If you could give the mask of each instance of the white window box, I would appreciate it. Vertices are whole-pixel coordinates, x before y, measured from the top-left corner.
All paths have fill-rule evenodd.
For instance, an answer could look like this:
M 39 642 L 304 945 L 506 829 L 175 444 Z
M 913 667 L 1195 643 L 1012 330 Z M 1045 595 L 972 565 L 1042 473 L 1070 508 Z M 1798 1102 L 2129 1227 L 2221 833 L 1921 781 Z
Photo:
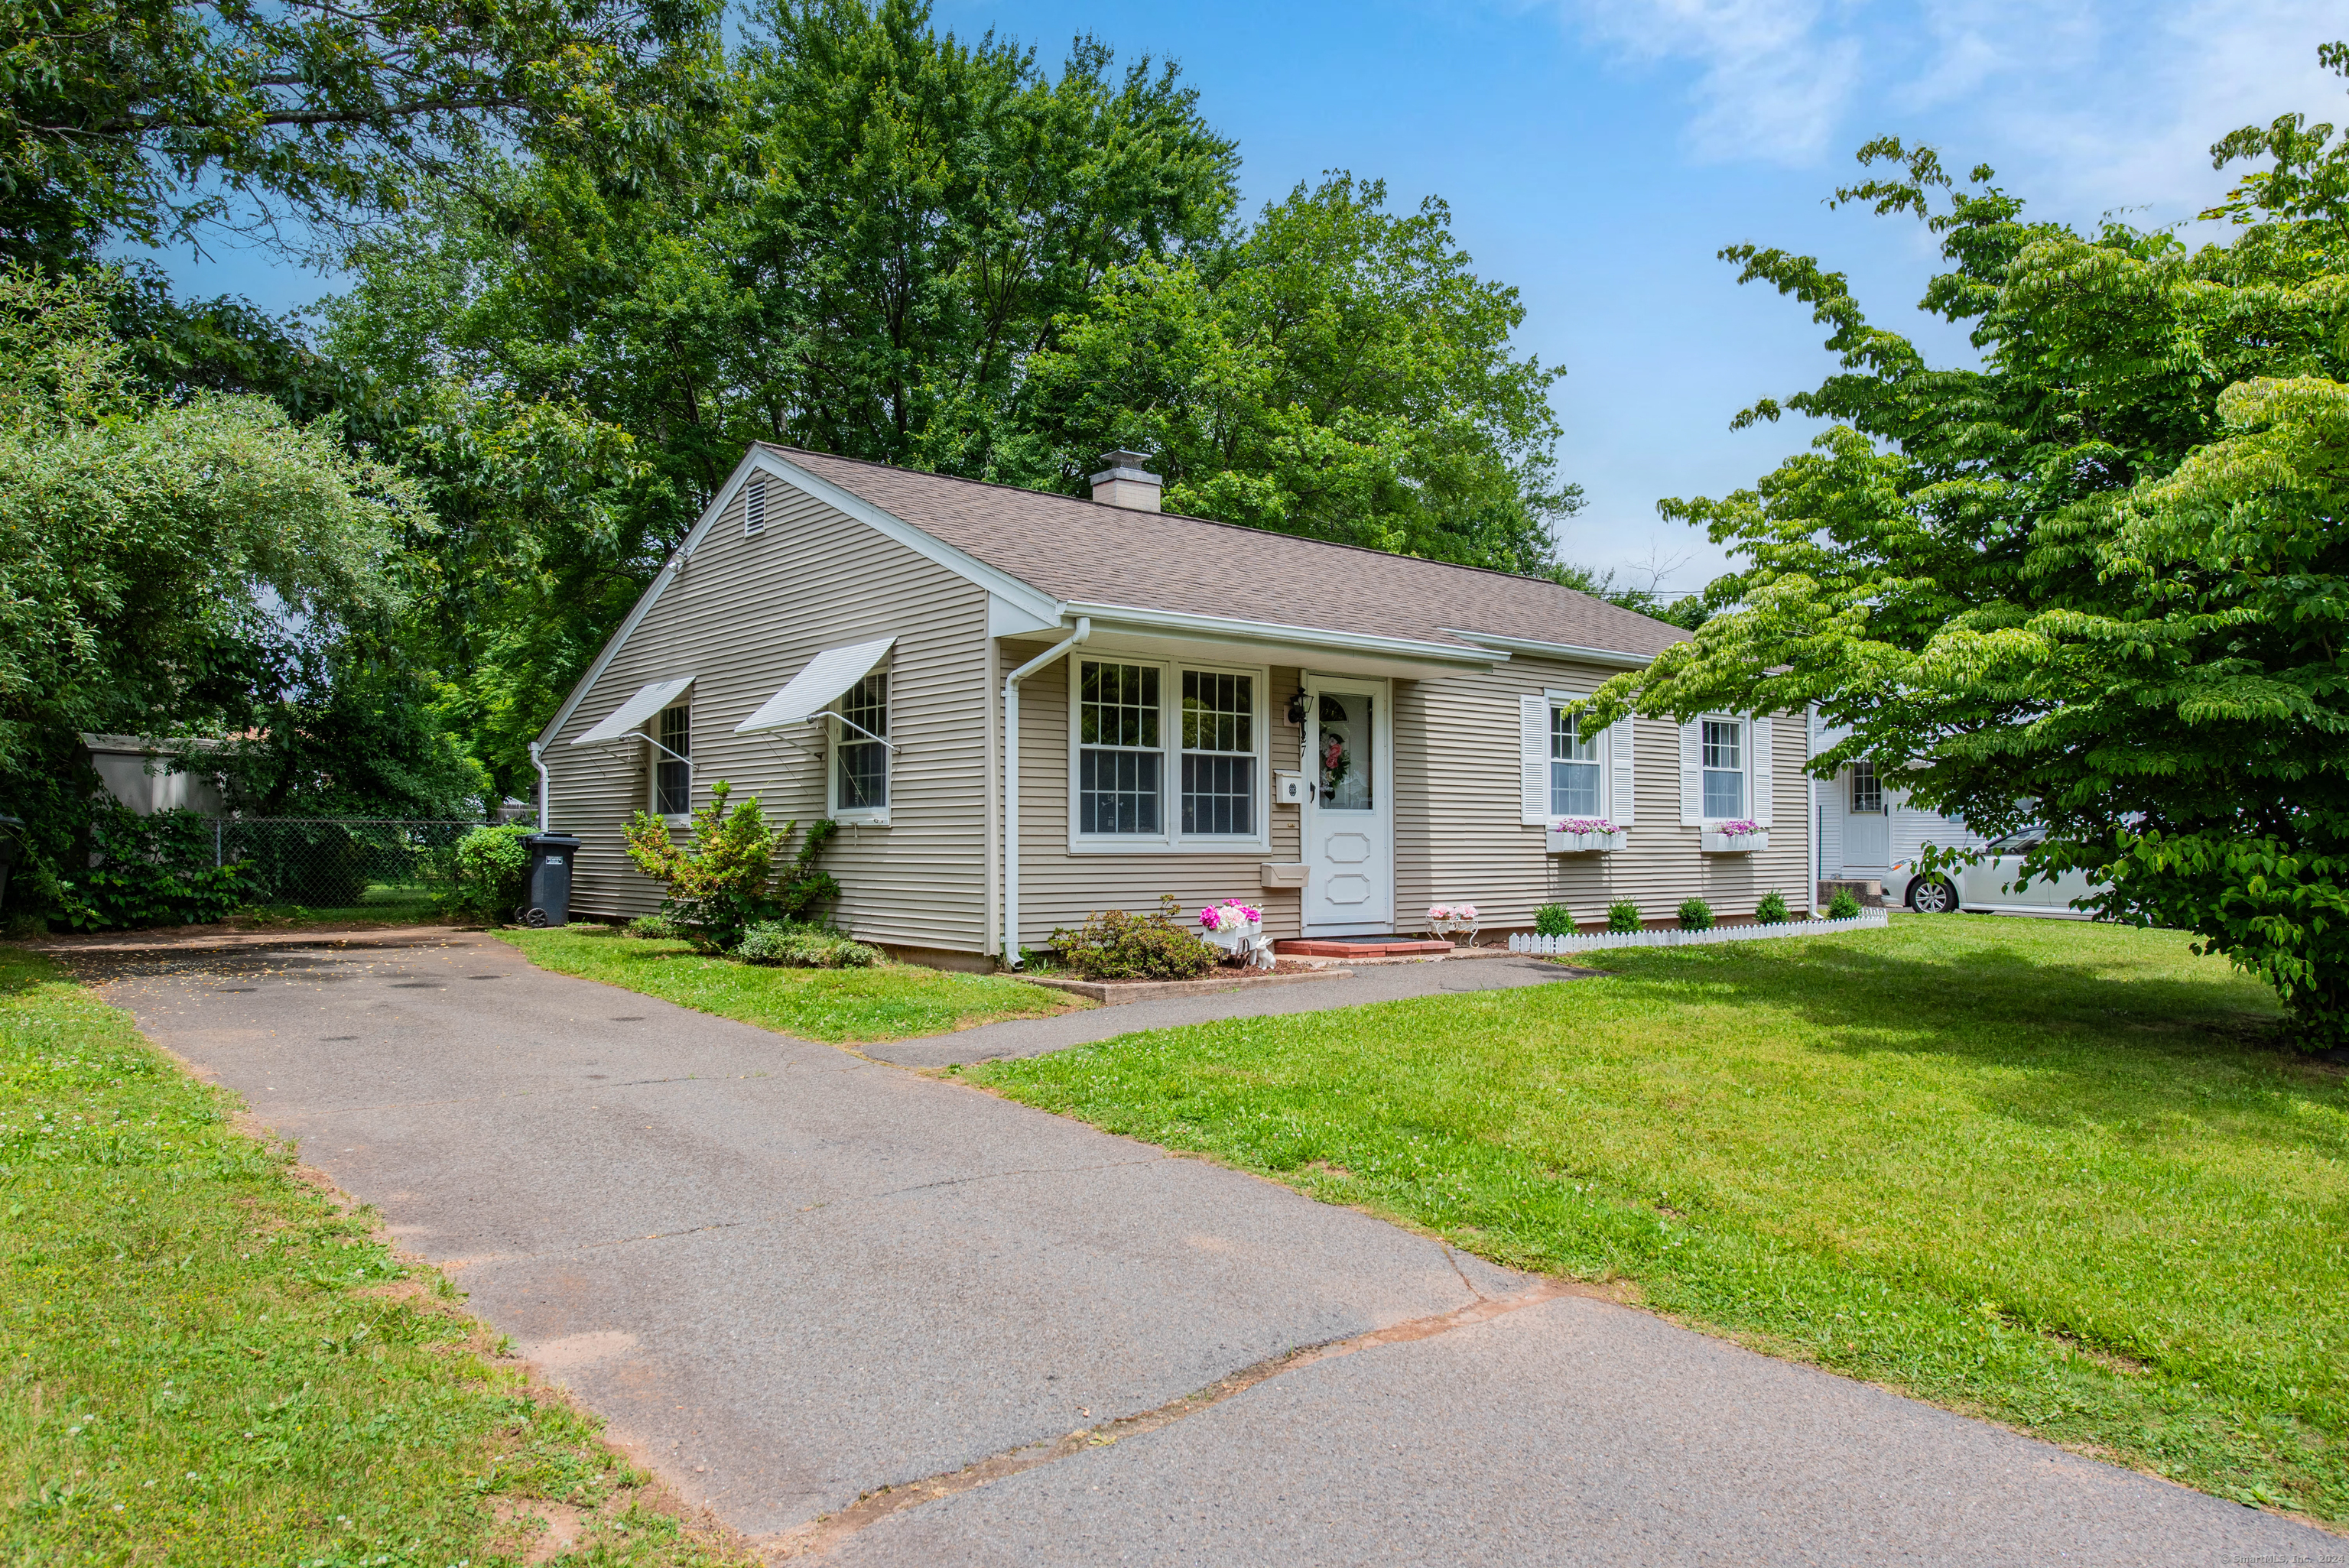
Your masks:
M 1710 854 L 1741 854 L 1766 851 L 1769 847 L 1769 831 L 1765 830 L 1737 835 L 1729 835 L 1713 828 L 1702 830 L 1702 851 Z
M 1546 830 L 1546 847 L 1548 853 L 1556 854 L 1605 852 L 1624 850 L 1628 845 L 1628 830 L 1619 828 L 1610 832 L 1565 832 L 1552 828 Z

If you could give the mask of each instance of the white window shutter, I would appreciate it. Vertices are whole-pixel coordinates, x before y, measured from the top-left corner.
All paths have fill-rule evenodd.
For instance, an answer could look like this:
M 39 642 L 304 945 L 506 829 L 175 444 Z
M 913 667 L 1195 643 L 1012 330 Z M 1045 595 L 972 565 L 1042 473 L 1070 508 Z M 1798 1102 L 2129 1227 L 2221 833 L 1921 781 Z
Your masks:
M 1520 696 L 1521 824 L 1546 825 L 1548 819 L 1549 702 L 1545 695 Z
M 1618 826 L 1630 826 L 1635 822 L 1635 784 L 1634 772 L 1635 719 L 1627 715 L 1609 727 L 1609 753 L 1611 777 L 1610 783 L 1609 817 Z
M 1702 779 L 1701 720 L 1692 720 L 1680 726 L 1680 775 L 1681 812 L 1682 825 L 1701 826 L 1703 822 Z
M 1753 756 L 1750 776 L 1754 794 L 1752 818 L 1760 827 L 1768 828 L 1772 821 L 1774 768 L 1772 719 L 1766 716 L 1757 716 L 1752 721 L 1750 729 Z

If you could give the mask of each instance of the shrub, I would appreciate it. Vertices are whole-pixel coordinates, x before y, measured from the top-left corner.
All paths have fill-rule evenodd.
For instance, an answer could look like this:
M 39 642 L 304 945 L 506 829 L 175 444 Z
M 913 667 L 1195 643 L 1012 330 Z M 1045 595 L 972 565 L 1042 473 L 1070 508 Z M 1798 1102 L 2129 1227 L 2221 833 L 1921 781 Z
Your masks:
M 730 785 L 720 779 L 712 786 L 710 804 L 693 814 L 689 845 L 679 849 L 664 820 L 639 810 L 625 830 L 630 860 L 647 875 L 667 885 L 660 913 L 673 922 L 680 934 L 705 951 L 734 949 L 750 924 L 764 922 L 804 922 L 840 893 L 836 880 L 814 869 L 815 857 L 839 827 L 830 818 L 815 821 L 778 885 L 771 886 L 774 845 L 795 831 L 797 821 L 786 821 L 780 835 L 768 829 L 755 795 L 730 810 Z
M 97 807 L 90 820 L 88 867 L 75 876 L 56 879 L 57 918 L 75 930 L 100 930 L 214 922 L 251 901 L 259 889 L 247 861 L 216 867 L 213 830 L 202 817 L 180 808 L 141 816 L 115 802 Z
M 1574 934 L 1576 926 L 1568 907 L 1559 903 L 1546 903 L 1537 911 L 1535 918 L 1535 930 L 1537 934 L 1547 936 L 1561 936 Z
M 1773 890 L 1764 895 L 1757 904 L 1754 913 L 1757 923 L 1764 924 L 1785 923 L 1790 920 L 1790 913 L 1786 902 L 1779 892 Z
M 524 823 L 476 827 L 459 839 L 448 851 L 428 857 L 424 863 L 425 880 L 438 907 L 447 913 L 468 914 L 492 924 L 503 922 L 525 897 L 529 851 L 523 840 L 535 830 Z
M 1698 898 L 1692 898 L 1679 906 L 1678 916 L 1681 929 L 1693 931 L 1712 930 L 1715 923 L 1715 917 L 1708 903 Z
M 1163 896 L 1159 913 L 1143 916 L 1114 910 L 1092 913 L 1078 930 L 1055 929 L 1051 940 L 1071 969 L 1087 979 L 1185 979 L 1206 975 L 1218 962 L 1219 953 L 1195 935 L 1191 927 L 1178 919 L 1178 907 L 1172 896 Z
M 1607 931 L 1620 934 L 1638 932 L 1645 927 L 1636 903 L 1626 900 L 1610 904 L 1608 913 Z
M 764 920 L 747 926 L 733 954 L 743 962 L 758 965 L 834 969 L 872 966 L 883 957 L 878 949 L 857 942 L 828 927 Z
M 685 934 L 674 922 L 665 915 L 655 914 L 637 917 L 626 923 L 622 928 L 624 934 L 631 937 L 654 940 L 682 939 Z
M 1838 920 L 1853 919 L 1860 914 L 1863 906 L 1849 888 L 1839 888 L 1834 894 L 1827 907 L 1828 918 Z

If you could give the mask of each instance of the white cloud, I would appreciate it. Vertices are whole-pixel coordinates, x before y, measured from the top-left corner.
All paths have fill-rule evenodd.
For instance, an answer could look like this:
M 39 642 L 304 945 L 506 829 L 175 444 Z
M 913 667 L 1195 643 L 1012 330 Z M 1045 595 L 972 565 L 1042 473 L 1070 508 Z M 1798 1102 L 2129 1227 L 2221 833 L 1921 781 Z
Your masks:
M 1685 129 L 1692 155 L 1709 162 L 1752 160 L 1804 166 L 1838 160 L 1861 139 L 1886 131 L 1941 145 L 1960 167 L 1985 159 L 2009 181 L 2085 219 L 2125 203 L 2150 206 L 2160 222 L 2189 215 L 2229 182 L 2209 170 L 2208 146 L 2230 129 L 2296 109 L 2338 121 L 2344 112 L 2342 80 L 2316 66 L 2316 45 L 2349 34 L 2340 0 L 1913 0 L 1873 6 L 1820 0 L 1555 0 L 1583 32 L 1634 61 L 1685 67 L 1692 109 Z
M 1697 108 L 1688 131 L 1699 156 L 1723 160 L 1750 157 L 1796 164 L 1814 160 L 1825 147 L 1858 80 L 1861 53 L 1857 38 L 1832 35 L 1827 6 L 1814 0 L 1599 0 L 1582 8 L 1590 30 L 1636 58 L 1649 61 L 1687 58 L 1703 70 L 1690 90 Z

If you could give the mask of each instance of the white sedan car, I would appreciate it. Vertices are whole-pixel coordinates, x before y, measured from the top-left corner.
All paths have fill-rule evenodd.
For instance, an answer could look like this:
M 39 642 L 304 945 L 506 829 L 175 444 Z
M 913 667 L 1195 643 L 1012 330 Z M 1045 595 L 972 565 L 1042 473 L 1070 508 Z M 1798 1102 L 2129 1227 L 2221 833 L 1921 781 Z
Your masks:
M 2016 886 L 2024 857 L 2043 841 L 2039 830 L 2026 830 L 1992 842 L 1979 861 L 1930 875 L 1916 875 L 1907 864 L 1895 866 L 1884 887 L 1889 900 L 1896 898 L 1919 913 L 1941 913 L 1962 908 L 1970 912 L 2034 914 L 2077 919 L 2092 918 L 2090 912 L 2072 909 L 2072 901 L 2102 890 L 2084 872 L 2064 872 L 2051 882 L 2035 876 L 2027 886 Z

